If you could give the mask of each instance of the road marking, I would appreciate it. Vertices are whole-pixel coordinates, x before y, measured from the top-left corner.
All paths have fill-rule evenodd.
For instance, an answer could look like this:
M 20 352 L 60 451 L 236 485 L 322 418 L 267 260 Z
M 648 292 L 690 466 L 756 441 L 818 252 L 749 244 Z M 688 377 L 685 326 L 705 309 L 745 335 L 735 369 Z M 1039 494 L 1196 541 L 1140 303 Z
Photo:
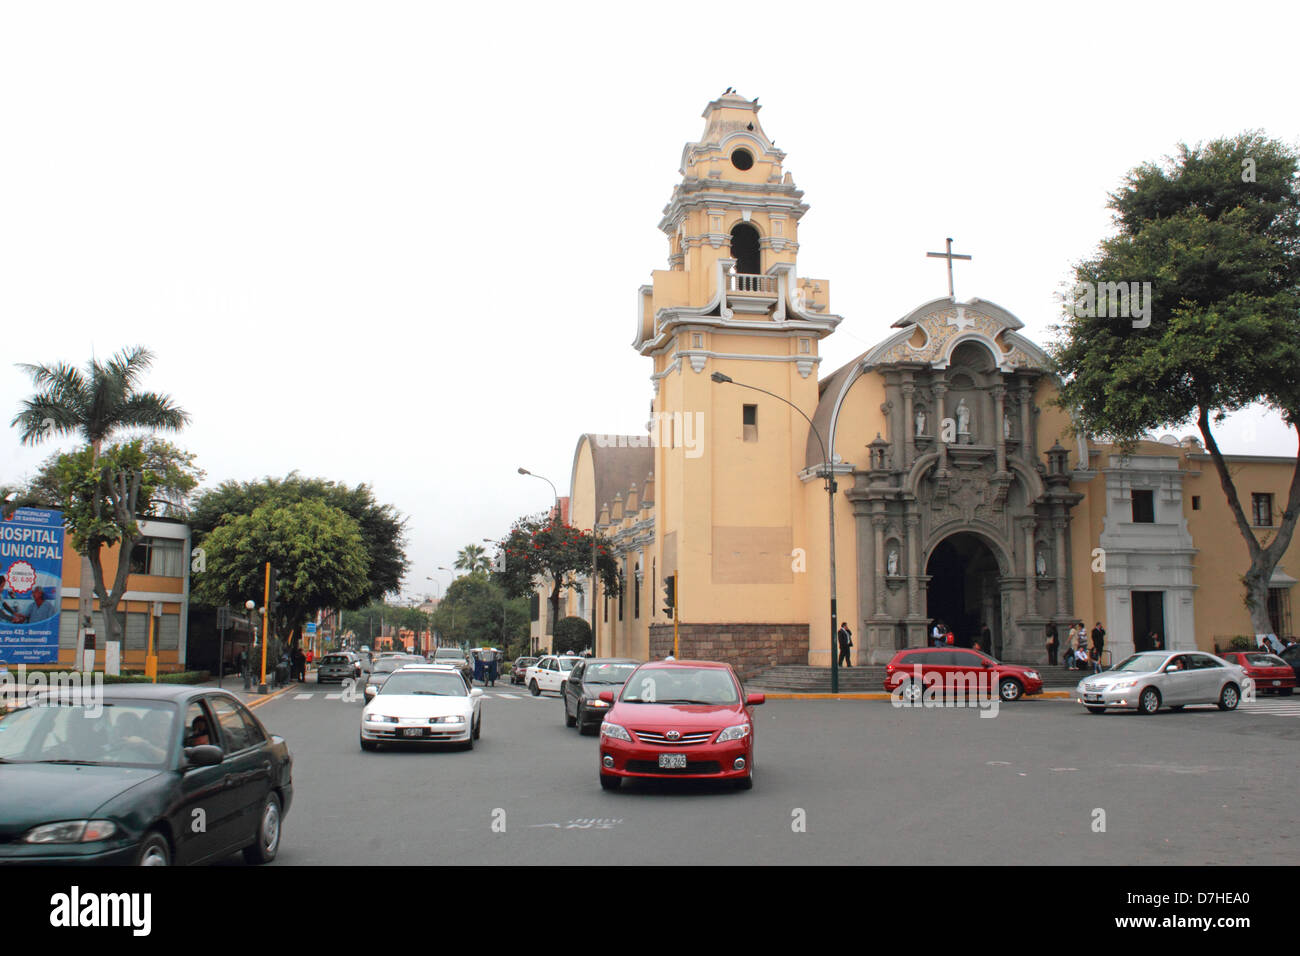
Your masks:
M 342 698 L 342 693 L 332 693 L 326 695 L 325 699 L 330 700 L 338 700 Z
M 314 695 L 310 693 L 301 693 L 295 695 L 294 699 L 299 700 L 306 700 L 311 699 Z
M 1244 702 L 1239 705 L 1239 709 L 1248 713 L 1266 716 L 1300 718 L 1300 703 L 1284 700 L 1270 701 L 1257 700 L 1253 702 Z
M 512 694 L 507 694 L 499 693 L 494 696 L 500 699 L 518 700 L 520 698 L 516 695 Z

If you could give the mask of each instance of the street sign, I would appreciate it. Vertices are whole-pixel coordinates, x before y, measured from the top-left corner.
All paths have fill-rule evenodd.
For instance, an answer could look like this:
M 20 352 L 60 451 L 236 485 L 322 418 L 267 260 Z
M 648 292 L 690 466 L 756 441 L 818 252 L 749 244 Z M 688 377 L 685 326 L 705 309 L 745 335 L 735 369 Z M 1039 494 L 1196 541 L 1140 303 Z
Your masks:
M 317 624 L 314 622 L 310 622 L 305 625 L 305 633 L 309 636 L 315 636 L 317 632 Z

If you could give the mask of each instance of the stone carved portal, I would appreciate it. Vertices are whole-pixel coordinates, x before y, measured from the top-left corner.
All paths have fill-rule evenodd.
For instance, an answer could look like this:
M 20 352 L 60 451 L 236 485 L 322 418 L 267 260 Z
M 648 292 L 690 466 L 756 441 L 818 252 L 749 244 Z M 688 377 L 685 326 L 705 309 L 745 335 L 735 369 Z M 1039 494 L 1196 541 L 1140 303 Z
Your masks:
M 1047 469 L 1038 457 L 1034 401 L 1039 380 L 1046 372 L 1046 358 L 1018 335 L 1009 342 L 1002 335 L 1021 326 L 1013 316 L 990 307 L 986 315 L 966 307 L 964 316 L 975 323 L 969 330 L 952 328 L 953 306 L 940 300 L 927 315 L 923 309 L 899 325 L 903 331 L 863 358 L 862 374 L 881 376 L 884 386 L 882 437 L 871 444 L 880 451 L 868 469 L 854 471 L 854 487 L 845 494 L 853 505 L 857 535 L 862 649 L 873 664 L 887 661 L 901 647 L 925 645 L 932 620 L 944 617 L 964 647 L 973 645 L 986 625 L 992 633 L 991 653 L 1009 661 L 1045 661 L 1044 632 L 1048 619 L 1064 622 L 1071 618 L 1069 511 L 1082 496 L 1069 491 L 1070 477 L 1062 467 Z M 956 439 L 944 442 L 938 427 L 942 419 L 954 419 Z M 1047 546 L 1047 575 L 1037 573 L 1038 546 Z M 925 348 L 914 348 L 911 325 L 923 327 Z M 924 408 L 931 427 L 919 434 L 917 419 Z

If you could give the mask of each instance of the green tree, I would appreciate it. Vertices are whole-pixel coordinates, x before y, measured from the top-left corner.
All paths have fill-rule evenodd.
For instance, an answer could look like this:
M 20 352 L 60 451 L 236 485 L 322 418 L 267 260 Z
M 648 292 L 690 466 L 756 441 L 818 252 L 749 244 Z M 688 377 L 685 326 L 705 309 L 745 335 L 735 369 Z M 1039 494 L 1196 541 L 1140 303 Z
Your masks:
M 574 616 L 569 616 L 560 620 L 555 627 L 552 646 L 555 653 L 580 652 L 591 647 L 592 643 L 592 633 L 590 624 L 584 619 Z
M 1056 401 L 1074 415 L 1077 430 L 1129 444 L 1148 431 L 1195 421 L 1219 477 L 1222 489 L 1251 558 L 1243 579 L 1246 606 L 1257 634 L 1272 631 L 1267 612 L 1267 589 L 1273 570 L 1290 543 L 1300 511 L 1300 462 L 1298 458 L 1278 532 L 1256 535 L 1212 429 L 1229 413 L 1259 402 L 1276 411 L 1300 436 L 1300 191 L 1296 177 L 1298 158 L 1293 150 L 1256 132 L 1195 146 L 1180 145 L 1177 156 L 1163 165 L 1147 163 L 1131 171 L 1109 201 L 1117 233 L 1101 242 L 1097 255 L 1075 266 L 1075 302 L 1068 308 L 1053 355 L 1065 382 Z M 1089 316 L 1086 293 L 1105 283 L 1151 283 L 1147 311 L 1139 319 L 1116 317 L 1097 300 Z
M 151 367 L 154 356 L 150 350 L 138 346 L 121 350 L 104 363 L 92 358 L 83 371 L 66 363 L 18 365 L 30 376 L 38 392 L 26 400 L 10 425 L 21 429 L 21 443 L 31 446 L 56 435 L 73 434 L 84 440 L 92 450 L 90 465 L 96 463 L 105 442 L 120 432 L 133 429 L 179 431 L 189 422 L 189 416 L 165 394 L 138 390 L 141 375 Z M 91 582 L 94 569 L 92 560 L 83 552 L 80 586 L 79 615 L 83 623 L 88 622 L 91 609 Z M 74 535 L 77 529 L 64 514 Z M 84 539 L 93 540 L 95 535 L 89 532 Z
M 504 568 L 493 572 L 492 577 L 510 597 L 527 598 L 535 588 L 549 587 L 550 621 L 559 622 L 560 593 L 565 586 L 580 587 L 574 579 L 580 574 L 590 574 L 593 554 L 593 537 L 582 530 L 554 520 L 550 513 L 519 518 L 501 545 Z M 621 580 L 607 540 L 597 534 L 596 542 L 597 569 L 607 594 L 617 596 L 621 589 Z
M 145 458 L 144 468 L 152 477 L 152 491 L 150 500 L 141 504 L 141 512 L 163 517 L 185 519 L 189 512 L 189 496 L 207 474 L 195 464 L 197 456 L 161 438 L 145 438 L 142 447 Z M 27 503 L 35 507 L 59 508 L 64 496 L 59 484 L 59 462 L 62 456 L 56 453 L 42 463 L 37 473 L 23 489 Z
M 486 550 L 483 546 L 471 543 L 460 550 L 453 566 L 458 570 L 462 570 L 468 573 L 481 572 L 485 573 L 491 570 L 491 560 L 486 554 Z
M 350 602 L 338 606 L 355 610 L 399 590 L 409 563 L 404 550 L 405 519 L 393 506 L 378 504 L 369 485 L 363 484 L 351 487 L 322 479 L 303 478 L 294 472 L 282 479 L 269 478 L 258 482 L 224 482 L 214 489 L 201 493 L 194 502 L 190 519 L 196 545 L 205 545 L 205 538 L 230 515 L 248 515 L 267 503 L 285 505 L 307 500 L 317 500 L 342 511 L 356 522 L 369 555 L 366 588 Z
M 345 632 L 351 630 L 364 643 L 369 644 L 374 637 L 381 636 L 387 628 L 394 633 L 400 628 L 407 628 L 418 633 L 432 629 L 431 615 L 416 608 L 392 606 L 382 602 L 374 601 L 364 607 L 343 612 L 342 627 Z
M 116 611 L 124 591 L 130 567 L 130 553 L 142 536 L 137 519 L 153 494 L 153 481 L 140 440 L 98 449 L 89 446 L 57 458 L 53 477 L 71 544 L 90 564 L 95 596 L 99 599 L 108 641 L 122 641 Z M 106 584 L 103 565 L 103 548 L 119 546 L 117 565 L 111 589 Z
M 247 515 L 235 515 L 211 531 L 204 540 L 206 571 L 196 577 L 195 594 L 203 602 L 215 605 L 241 606 L 250 598 L 261 604 L 264 592 L 266 561 L 276 569 L 278 609 L 270 623 L 278 636 L 292 644 L 298 639 L 300 626 L 323 609 L 346 606 L 363 596 L 369 581 L 369 555 L 357 523 L 346 513 L 319 500 L 308 499 L 287 504 L 266 503 Z
M 433 614 L 434 624 L 441 644 L 505 647 L 527 637 L 528 619 L 526 602 L 509 599 L 499 585 L 483 573 L 464 574 L 452 582 Z

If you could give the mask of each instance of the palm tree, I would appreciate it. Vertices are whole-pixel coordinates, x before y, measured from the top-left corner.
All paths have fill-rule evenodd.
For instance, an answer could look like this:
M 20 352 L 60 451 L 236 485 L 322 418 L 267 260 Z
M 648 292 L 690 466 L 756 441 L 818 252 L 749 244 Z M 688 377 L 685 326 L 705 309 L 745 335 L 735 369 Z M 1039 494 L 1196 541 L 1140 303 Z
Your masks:
M 488 572 L 491 568 L 491 560 L 486 554 L 486 550 L 483 546 L 471 543 L 467 545 L 458 552 L 458 556 L 453 566 L 457 569 L 472 573 L 479 571 Z
M 52 365 L 18 364 L 29 375 L 38 391 L 24 403 L 10 425 L 21 429 L 21 444 L 34 445 L 54 435 L 77 434 L 93 448 L 94 461 L 98 461 L 104 442 L 119 432 L 134 429 L 178 431 L 189 422 L 189 415 L 162 394 L 136 390 L 141 375 L 151 367 L 154 356 L 150 350 L 137 346 L 121 350 L 104 363 L 92 358 L 83 371 L 63 362 Z M 92 561 L 99 561 L 99 553 L 83 556 L 78 611 L 81 626 L 89 624 L 92 606 Z M 127 561 L 134 541 L 123 541 L 118 560 Z M 100 594 L 101 607 L 109 607 L 107 594 Z

